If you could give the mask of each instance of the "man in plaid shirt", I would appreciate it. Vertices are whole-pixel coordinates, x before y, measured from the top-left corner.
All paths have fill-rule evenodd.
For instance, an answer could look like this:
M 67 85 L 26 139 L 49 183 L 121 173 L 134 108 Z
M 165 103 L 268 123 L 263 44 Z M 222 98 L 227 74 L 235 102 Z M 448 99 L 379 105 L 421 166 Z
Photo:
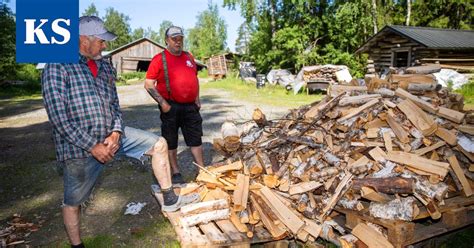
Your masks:
M 93 16 L 82 16 L 80 20 L 79 28 L 80 38 L 80 61 L 76 64 L 48 64 L 45 68 L 42 75 L 42 88 L 44 102 L 53 131 L 53 136 L 56 148 L 57 159 L 64 164 L 64 196 L 62 212 L 65 228 L 72 247 L 84 247 L 80 235 L 80 207 L 89 197 L 106 163 L 110 162 L 115 157 L 122 155 L 135 158 L 143 161 L 142 157 L 146 155 L 152 156 L 152 165 L 153 171 L 162 189 L 164 201 L 162 211 L 175 211 L 187 204 L 198 200 L 199 196 L 195 194 L 184 196 L 177 196 L 172 189 L 169 159 L 166 140 L 151 133 L 141 130 L 123 126 L 121 112 L 115 84 L 115 71 L 107 60 L 101 58 L 101 53 L 106 47 L 106 41 L 114 40 L 116 35 L 106 30 L 103 22 L 100 18 Z

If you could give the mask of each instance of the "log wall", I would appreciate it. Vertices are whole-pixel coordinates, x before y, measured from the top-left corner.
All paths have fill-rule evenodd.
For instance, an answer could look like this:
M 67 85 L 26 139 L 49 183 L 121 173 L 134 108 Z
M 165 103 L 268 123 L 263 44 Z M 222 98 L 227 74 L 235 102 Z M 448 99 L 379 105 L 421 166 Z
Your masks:
M 112 64 L 119 74 L 127 72 L 133 72 L 137 71 L 139 61 L 149 62 L 157 54 L 162 52 L 163 48 L 147 40 L 142 40 L 141 42 L 137 43 L 126 48 L 111 55 Z

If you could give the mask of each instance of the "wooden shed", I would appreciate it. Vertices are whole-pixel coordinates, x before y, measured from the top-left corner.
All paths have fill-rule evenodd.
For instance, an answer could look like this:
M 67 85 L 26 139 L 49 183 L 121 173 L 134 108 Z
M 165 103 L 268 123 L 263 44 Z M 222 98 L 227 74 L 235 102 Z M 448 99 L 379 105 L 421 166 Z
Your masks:
M 365 42 L 356 52 L 356 54 L 367 53 L 369 57 L 369 73 L 380 72 L 383 68 L 394 67 L 404 67 L 425 64 L 440 64 L 442 68 L 456 69 L 462 71 L 474 70 L 474 31 L 466 30 L 459 30 L 405 26 L 391 25 L 385 27 L 380 31 Z
M 112 64 L 117 71 L 118 74 L 129 72 L 142 71 L 147 71 L 150 62 L 155 55 L 163 51 L 165 47 L 150 39 L 146 38 L 141 38 L 118 48 L 109 52 L 106 56 L 110 58 Z

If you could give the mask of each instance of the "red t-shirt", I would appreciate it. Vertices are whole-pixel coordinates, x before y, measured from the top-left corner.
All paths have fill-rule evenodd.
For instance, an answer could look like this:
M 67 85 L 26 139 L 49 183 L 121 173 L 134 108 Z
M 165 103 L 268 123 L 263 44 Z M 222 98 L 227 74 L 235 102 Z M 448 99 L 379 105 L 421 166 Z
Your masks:
M 95 79 L 96 78 L 98 74 L 98 68 L 96 62 L 94 60 L 90 60 L 90 58 L 87 62 L 88 66 L 91 71 L 91 72 Z
M 160 95 L 164 97 L 165 99 L 174 101 L 180 103 L 191 103 L 195 101 L 198 96 L 198 91 L 199 87 L 198 82 L 196 65 L 192 56 L 188 52 L 187 54 L 183 51 L 180 56 L 176 56 L 165 50 L 166 60 L 168 71 L 171 93 L 171 97 L 169 95 L 166 86 L 162 57 L 161 53 L 155 55 L 150 64 L 146 76 L 147 79 L 157 80 L 155 87 Z

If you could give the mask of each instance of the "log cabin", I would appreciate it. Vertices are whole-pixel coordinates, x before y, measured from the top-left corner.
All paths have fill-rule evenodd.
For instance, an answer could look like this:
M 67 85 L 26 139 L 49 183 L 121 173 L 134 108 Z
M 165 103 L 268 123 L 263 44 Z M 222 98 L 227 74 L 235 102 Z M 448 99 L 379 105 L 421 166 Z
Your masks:
M 426 27 L 401 26 L 397 25 L 388 25 L 381 30 L 366 41 L 361 47 L 356 50 L 355 54 L 368 54 L 368 73 L 380 73 L 384 68 L 393 67 L 406 67 L 418 65 L 436 64 L 440 64 L 442 68 L 453 69 L 462 72 L 469 72 L 474 70 L 474 30 L 461 30 L 445 29 Z

